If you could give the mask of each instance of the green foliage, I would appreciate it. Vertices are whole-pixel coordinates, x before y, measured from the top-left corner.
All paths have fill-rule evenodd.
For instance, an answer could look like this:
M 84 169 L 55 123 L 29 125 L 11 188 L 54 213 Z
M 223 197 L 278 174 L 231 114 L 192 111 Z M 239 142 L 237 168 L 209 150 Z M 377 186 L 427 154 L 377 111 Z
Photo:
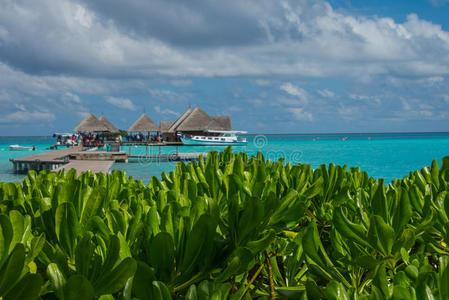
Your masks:
M 328 165 L 313 169 L 308 165 L 285 164 L 283 160 L 266 162 L 261 153 L 251 158 L 243 153 L 234 154 L 228 147 L 223 153 L 211 152 L 206 159 L 186 164 L 179 161 L 175 171 L 161 174 L 161 179 L 153 177 L 147 185 L 119 171 L 106 175 L 86 172 L 77 177 L 74 171 L 29 173 L 22 183 L 0 183 L 0 298 L 9 299 L 270 299 L 449 299 L 449 156 L 443 159 L 441 166 L 435 161 L 428 167 L 386 185 L 383 180 L 375 180 L 359 169 Z

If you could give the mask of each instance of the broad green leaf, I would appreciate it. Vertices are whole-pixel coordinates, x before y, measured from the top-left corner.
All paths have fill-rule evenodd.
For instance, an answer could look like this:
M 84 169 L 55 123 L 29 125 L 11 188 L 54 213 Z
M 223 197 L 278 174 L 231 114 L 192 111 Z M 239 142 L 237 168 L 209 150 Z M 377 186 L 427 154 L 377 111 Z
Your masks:
M 340 282 L 334 281 L 330 281 L 326 287 L 325 294 L 326 294 L 326 298 L 330 300 L 349 300 L 350 298 L 344 286 Z
M 118 291 L 123 288 L 129 278 L 134 275 L 137 267 L 136 261 L 131 258 L 127 258 L 109 272 L 107 274 L 103 274 L 99 279 L 95 281 L 93 285 L 94 287 L 96 296 L 107 294 L 112 294 Z
M 154 267 L 159 278 L 165 281 L 169 281 L 171 272 L 173 272 L 175 263 L 174 243 L 171 235 L 165 232 L 159 232 L 152 241 L 149 250 L 149 256 L 151 265 Z
M 0 269 L 0 295 L 5 295 L 6 293 L 13 285 L 19 278 L 21 274 L 24 267 L 25 257 L 25 247 L 21 244 L 17 244 L 3 264 Z
M 80 233 L 80 227 L 76 213 L 72 203 L 68 202 L 64 202 L 57 207 L 55 217 L 55 229 L 56 235 L 61 245 L 67 252 L 71 257 L 73 257 L 76 241 Z
M 36 299 L 38 299 L 43 281 L 41 276 L 37 274 L 26 274 L 23 278 L 12 287 L 7 294 L 3 296 L 3 299 L 8 300 Z
M 93 299 L 95 295 L 94 290 L 91 284 L 87 279 L 87 278 L 81 275 L 73 275 L 68 279 L 66 284 L 64 287 L 64 300 L 82 300 L 87 299 L 85 300 Z
M 376 248 L 379 251 L 384 255 L 388 255 L 392 253 L 391 252 L 393 245 L 395 241 L 395 234 L 394 230 L 390 225 L 386 224 L 380 216 L 375 215 L 370 218 L 370 227 L 368 233 L 368 239 L 372 247 Z

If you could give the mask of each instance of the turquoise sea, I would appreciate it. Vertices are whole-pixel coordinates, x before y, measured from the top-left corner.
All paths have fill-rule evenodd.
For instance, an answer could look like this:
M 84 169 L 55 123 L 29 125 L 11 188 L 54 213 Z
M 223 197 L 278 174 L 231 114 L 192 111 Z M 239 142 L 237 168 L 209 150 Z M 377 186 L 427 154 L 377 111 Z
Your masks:
M 296 163 L 307 163 L 315 167 L 321 164 L 333 163 L 341 165 L 346 164 L 350 167 L 359 166 L 370 175 L 376 178 L 383 178 L 387 181 L 404 177 L 409 171 L 419 169 L 430 164 L 435 157 L 439 161 L 445 156 L 449 156 L 449 133 L 402 133 L 400 134 L 385 134 L 303 135 L 267 135 L 247 136 L 248 142 L 246 146 L 233 147 L 234 152 L 244 151 L 251 155 L 261 151 L 267 159 L 276 160 L 281 157 L 285 157 L 286 161 Z M 0 137 L 0 181 L 21 181 L 25 175 L 14 174 L 9 159 L 40 153 L 46 151 L 48 147 L 54 144 L 55 139 L 50 137 Z M 135 178 L 148 182 L 151 176 L 159 176 L 162 171 L 169 171 L 175 168 L 175 162 L 171 162 L 143 159 L 134 159 L 127 163 L 116 163 L 112 168 L 125 171 Z M 177 152 L 175 145 L 165 147 L 152 147 L 148 150 L 144 147 L 122 147 L 121 150 L 135 154 L 157 153 L 168 154 Z M 178 146 L 178 152 L 207 152 L 213 150 L 219 151 L 225 148 L 218 146 L 211 147 L 199 146 Z M 24 146 L 36 146 L 38 151 L 9 151 L 8 146 L 12 144 L 18 144 Z

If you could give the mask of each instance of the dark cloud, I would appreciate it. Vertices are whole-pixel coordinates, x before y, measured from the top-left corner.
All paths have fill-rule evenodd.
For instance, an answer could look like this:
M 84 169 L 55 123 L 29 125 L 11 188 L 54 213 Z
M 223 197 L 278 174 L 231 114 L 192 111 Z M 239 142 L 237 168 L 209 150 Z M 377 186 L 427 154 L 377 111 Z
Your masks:
M 265 34 L 260 22 L 261 13 L 275 5 L 267 5 L 267 1 L 252 1 L 240 0 L 220 1 L 216 0 L 208 1 L 194 0 L 190 1 L 176 0 L 156 0 L 148 1 L 132 0 L 126 1 L 112 0 L 86 1 L 82 2 L 102 17 L 105 22 L 112 20 L 119 28 L 127 33 L 137 37 L 143 36 L 157 39 L 179 47 L 210 47 L 240 45 L 247 45 L 259 42 L 265 39 Z

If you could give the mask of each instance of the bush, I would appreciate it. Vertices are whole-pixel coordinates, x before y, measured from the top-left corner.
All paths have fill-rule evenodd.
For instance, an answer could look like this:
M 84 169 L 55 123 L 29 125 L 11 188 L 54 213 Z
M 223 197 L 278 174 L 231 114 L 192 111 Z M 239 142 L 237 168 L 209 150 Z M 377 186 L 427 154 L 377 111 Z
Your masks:
M 211 152 L 206 159 L 186 164 L 179 162 L 175 170 L 158 178 L 153 177 L 147 186 L 119 171 L 106 175 L 86 172 L 77 177 L 75 171 L 29 173 L 22 183 L 0 183 L 0 295 L 5 299 L 95 299 L 274 299 L 416 299 L 449 299 L 449 157 L 444 158 L 440 168 L 435 160 L 432 165 L 386 185 L 383 180 L 375 180 L 359 169 L 328 165 L 313 169 L 308 165 L 294 165 L 264 160 L 262 153 L 250 158 L 244 153 L 233 154 L 228 147 L 223 153 Z

